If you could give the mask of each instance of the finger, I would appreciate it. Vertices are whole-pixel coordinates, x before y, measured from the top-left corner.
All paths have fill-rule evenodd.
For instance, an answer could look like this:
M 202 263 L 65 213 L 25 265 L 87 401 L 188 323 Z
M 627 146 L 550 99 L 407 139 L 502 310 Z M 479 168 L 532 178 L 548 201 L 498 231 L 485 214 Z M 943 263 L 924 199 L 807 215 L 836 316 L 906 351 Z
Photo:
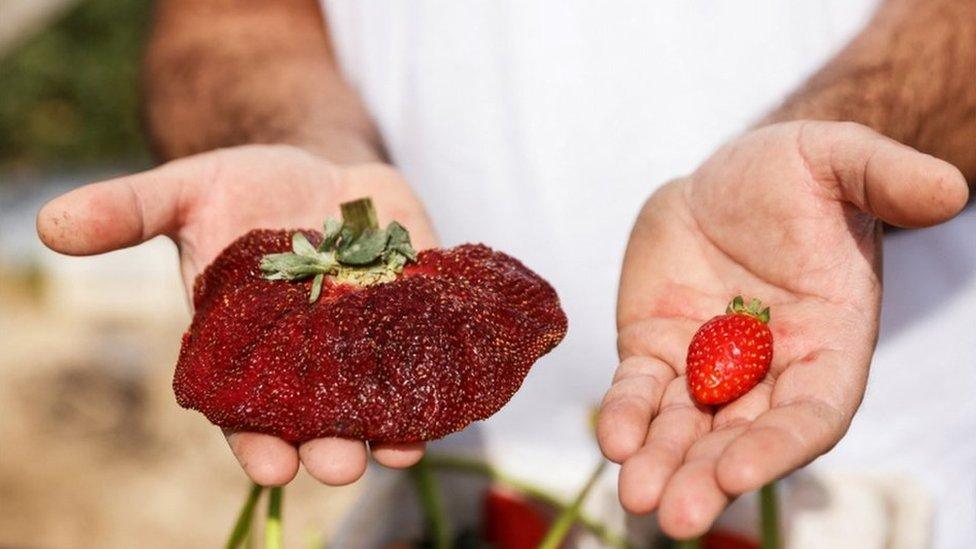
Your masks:
M 237 432 L 235 433 L 225 433 L 229 446 L 245 472 L 255 483 L 264 486 L 283 486 L 292 480 L 298 471 L 298 453 L 292 445 L 281 439 L 267 434 L 247 432 Z
M 396 468 L 407 468 L 417 463 L 424 455 L 426 444 L 422 442 L 417 442 L 413 443 L 371 443 L 370 448 L 372 455 L 377 462 L 387 467 Z
M 732 425 L 750 423 L 770 409 L 771 399 L 775 381 L 772 377 L 768 376 L 742 396 L 735 400 L 718 408 L 715 413 L 712 422 L 712 429 L 716 430 L 725 428 Z
M 739 422 L 711 432 L 695 442 L 686 454 L 685 461 L 670 478 L 661 495 L 658 516 L 659 525 L 668 536 L 678 539 L 687 539 L 704 534 L 729 503 L 729 498 L 717 482 L 715 471 L 716 463 L 724 448 L 746 428 L 747 423 Z
M 771 408 L 755 419 L 743 435 L 731 443 L 720 458 L 717 470 L 718 482 L 729 494 L 739 494 L 759 488 L 764 484 L 808 463 L 834 446 L 846 431 L 862 397 L 866 383 L 870 353 L 869 349 L 859 355 L 827 350 L 815 352 L 789 365 L 776 380 L 771 400 Z
M 365 443 L 355 440 L 339 438 L 320 438 L 308 441 L 302 444 L 299 449 L 301 460 L 306 469 L 314 478 L 327 485 L 336 486 L 346 485 L 356 481 L 365 473 L 367 461 Z
M 688 345 L 701 322 L 690 318 L 659 318 L 655 317 L 631 322 L 619 328 L 617 342 L 619 356 L 622 360 L 635 355 L 656 357 L 668 364 L 677 372 L 683 372 L 685 364 Z
M 822 401 L 812 399 L 796 401 L 776 407 L 760 416 L 739 438 L 731 442 L 720 457 L 717 465 L 716 474 L 719 484 L 728 494 L 740 494 L 757 489 L 763 485 L 805 465 L 834 446 L 846 430 L 849 421 L 838 410 Z
M 870 213 L 893 225 L 904 227 L 926 227 L 946 221 L 960 212 L 968 200 L 968 186 L 961 172 L 950 164 L 889 139 L 863 126 L 852 123 L 824 123 L 810 122 L 803 126 L 801 133 L 801 148 L 813 170 L 819 171 L 821 177 L 839 180 L 842 196 L 863 211 Z
M 634 321 L 620 328 L 618 335 L 618 352 L 623 360 L 603 401 L 597 427 L 597 434 L 603 454 L 610 460 L 619 463 L 632 456 L 644 443 L 650 423 L 657 411 L 666 387 L 684 367 L 686 348 L 696 328 L 694 320 L 659 318 L 648 318 Z
M 37 216 L 36 224 L 39 237 L 51 250 L 70 255 L 88 255 L 102 253 L 138 244 L 160 234 L 171 234 L 177 230 L 187 181 L 202 177 L 206 163 L 198 159 L 187 159 L 167 164 L 149 171 L 84 186 L 53 199 L 42 207 Z
M 644 444 L 651 420 L 657 412 L 666 387 L 676 377 L 673 368 L 656 358 L 641 356 L 634 356 L 624 360 L 618 368 L 611 386 L 603 399 L 597 423 L 597 438 L 602 451 L 609 461 L 621 463 L 633 455 Z
M 662 407 L 657 417 L 653 420 L 644 446 L 623 464 L 618 481 L 618 492 L 621 503 L 627 511 L 637 514 L 647 514 L 657 508 L 660 496 L 669 479 L 682 463 L 686 452 L 693 443 L 709 431 L 711 423 L 711 416 L 694 405 L 687 390 L 685 377 L 677 377 L 669 384 L 662 400 Z
M 753 420 L 769 408 L 773 382 L 768 379 L 735 401 L 721 408 L 713 418 L 710 432 L 694 442 L 685 454 L 684 461 L 667 483 L 661 495 L 658 517 L 661 528 L 670 536 L 684 539 L 704 534 L 729 503 L 730 497 L 719 484 L 716 477 L 717 463 L 725 448 L 746 430 Z

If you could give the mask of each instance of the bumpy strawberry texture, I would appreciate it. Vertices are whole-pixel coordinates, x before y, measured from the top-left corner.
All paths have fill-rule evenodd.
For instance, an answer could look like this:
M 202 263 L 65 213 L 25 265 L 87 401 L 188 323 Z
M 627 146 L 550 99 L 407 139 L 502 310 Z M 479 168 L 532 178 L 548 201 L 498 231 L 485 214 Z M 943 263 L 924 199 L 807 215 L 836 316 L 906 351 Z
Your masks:
M 764 308 L 759 300 L 754 299 L 747 306 L 741 296 L 737 296 L 730 304 L 725 314 L 714 317 L 700 327 L 693 337 L 688 349 L 686 374 L 689 391 L 696 402 L 705 405 L 721 405 L 739 398 L 758 384 L 770 369 L 773 353 L 773 336 L 767 324 L 770 316 L 769 308 Z
M 180 406 L 201 411 L 212 423 L 229 430 L 269 433 L 295 443 L 315 438 L 338 436 L 372 441 L 405 442 L 438 439 L 497 412 L 516 392 L 534 362 L 555 347 L 565 335 L 568 323 L 553 287 L 514 258 L 479 244 L 421 251 L 409 262 L 390 253 L 377 255 L 375 264 L 362 263 L 362 271 L 343 271 L 326 260 L 315 278 L 272 274 L 274 260 L 296 260 L 289 251 L 307 248 L 307 257 L 342 257 L 342 250 L 323 252 L 337 240 L 326 224 L 328 243 L 315 231 L 254 230 L 232 243 L 196 280 L 193 299 L 196 314 L 183 339 L 173 386 Z M 362 247 L 346 245 L 346 255 Z M 394 275 L 382 269 L 392 264 Z M 367 273 L 365 280 L 354 272 Z

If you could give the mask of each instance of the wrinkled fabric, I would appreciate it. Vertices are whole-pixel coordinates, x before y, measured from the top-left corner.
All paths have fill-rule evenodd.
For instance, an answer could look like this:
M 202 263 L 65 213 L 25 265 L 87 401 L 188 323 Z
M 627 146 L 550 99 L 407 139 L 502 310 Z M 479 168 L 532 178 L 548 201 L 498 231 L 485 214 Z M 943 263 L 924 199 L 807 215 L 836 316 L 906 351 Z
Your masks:
M 823 0 L 814 2 L 685 0 L 598 2 L 580 0 L 472 2 L 325 0 L 330 29 L 343 70 L 376 119 L 394 161 L 422 197 L 446 245 L 483 240 L 524 260 L 557 288 L 573 327 L 563 344 L 535 367 L 518 395 L 500 413 L 474 431 L 470 429 L 444 442 L 480 451 L 511 472 L 557 486 L 571 484 L 566 477 L 582 480 L 598 455 L 587 424 L 588 413 L 608 387 L 616 364 L 614 308 L 619 269 L 631 224 L 645 198 L 668 179 L 690 172 L 719 144 L 747 128 L 827 60 L 865 24 L 875 5 L 872 0 Z M 884 256 L 886 287 L 881 338 L 864 404 L 845 440 L 813 467 L 893 472 L 915 477 L 936 500 L 935 547 L 948 549 L 976 544 L 976 361 L 976 336 L 971 319 L 976 306 L 976 215 L 971 211 L 942 227 L 887 236 Z M 594 506 L 615 500 L 612 493 L 593 495 Z

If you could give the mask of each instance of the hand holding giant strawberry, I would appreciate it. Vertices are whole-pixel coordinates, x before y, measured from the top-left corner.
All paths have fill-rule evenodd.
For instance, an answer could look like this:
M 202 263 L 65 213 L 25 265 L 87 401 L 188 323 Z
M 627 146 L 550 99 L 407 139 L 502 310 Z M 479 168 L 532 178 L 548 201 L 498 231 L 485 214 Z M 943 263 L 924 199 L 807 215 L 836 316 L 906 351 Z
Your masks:
M 190 293 L 195 278 L 233 241 L 251 229 L 281 227 L 318 227 L 324 216 L 339 217 L 339 203 L 367 195 L 374 197 L 380 219 L 398 221 L 409 230 L 414 246 L 421 250 L 436 245 L 436 239 L 420 203 L 400 176 L 388 166 L 374 164 L 339 167 L 291 146 L 244 146 L 207 153 L 172 162 L 150 171 L 87 186 L 53 200 L 38 213 L 38 232 L 45 244 L 58 252 L 74 255 L 98 254 L 134 245 L 158 235 L 167 235 L 177 243 L 185 286 Z M 367 445 L 362 441 L 331 437 L 309 440 L 297 448 L 275 436 L 248 432 L 227 433 L 229 444 L 249 477 L 261 485 L 284 485 L 296 474 L 300 459 L 312 475 L 327 484 L 345 484 L 358 478 L 365 469 Z M 369 445 L 376 460 L 388 466 L 402 467 L 414 464 L 423 452 L 423 443 Z
M 877 334 L 881 284 L 881 220 L 900 227 L 924 227 L 947 221 L 962 209 L 968 194 L 965 180 L 956 168 L 852 123 L 800 122 L 770 126 L 745 134 L 719 150 L 692 175 L 666 185 L 649 199 L 635 224 L 624 262 L 618 304 L 618 342 L 621 364 L 602 407 L 598 433 L 605 456 L 623 464 L 619 481 L 620 500 L 629 511 L 643 513 L 658 509 L 660 526 L 672 537 L 687 538 L 703 533 L 733 497 L 752 490 L 809 462 L 835 445 L 846 431 L 862 397 Z M 689 345 L 698 327 L 725 308 L 731 295 L 760 296 L 775 313 L 770 326 L 775 346 L 769 371 L 761 382 L 738 399 L 719 406 L 697 405 L 685 377 Z M 722 342 L 715 342 L 703 355 L 718 349 Z

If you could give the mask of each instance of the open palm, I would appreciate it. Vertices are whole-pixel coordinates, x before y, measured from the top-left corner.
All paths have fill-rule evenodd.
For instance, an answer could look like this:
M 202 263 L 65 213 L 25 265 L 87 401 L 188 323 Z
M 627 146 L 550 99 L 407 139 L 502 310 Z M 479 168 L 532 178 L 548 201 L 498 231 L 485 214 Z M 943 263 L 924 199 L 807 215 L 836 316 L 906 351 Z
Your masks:
M 745 134 L 719 150 L 692 175 L 666 185 L 649 199 L 635 224 L 623 266 L 618 305 L 618 344 L 621 364 L 603 403 L 598 432 L 606 457 L 623 464 L 618 487 L 622 504 L 633 513 L 658 512 L 662 530 L 677 538 L 703 534 L 731 499 L 808 463 L 834 446 L 846 431 L 862 397 L 877 336 L 881 287 L 881 220 L 902 227 L 924 227 L 948 220 L 964 206 L 969 191 L 956 168 L 851 123 L 798 122 L 771 126 Z M 736 294 L 759 298 L 772 309 L 773 363 L 765 380 L 740 399 L 719 408 L 697 406 L 690 398 L 685 379 L 685 353 L 694 331 L 707 319 L 722 312 Z
M 73 255 L 97 254 L 137 244 L 160 234 L 170 236 L 180 249 L 181 270 L 188 294 L 196 277 L 233 240 L 254 228 L 318 228 L 326 217 L 339 217 L 339 203 L 364 196 L 373 196 L 381 223 L 396 219 L 409 229 L 416 248 L 426 248 L 437 244 L 422 207 L 401 177 L 392 168 L 380 164 L 338 167 L 292 146 L 248 146 L 221 150 L 175 161 L 150 171 L 83 187 L 52 200 L 38 213 L 38 232 L 44 243 L 57 252 Z M 296 448 L 281 439 L 257 433 L 226 433 L 232 449 L 249 477 L 261 485 L 281 485 L 293 479 L 300 460 L 314 477 L 329 484 L 344 484 L 356 480 L 366 468 L 366 445 L 360 441 L 332 438 L 311 440 Z M 422 455 L 423 444 L 388 444 L 371 446 L 375 459 L 394 468 L 412 465 Z

